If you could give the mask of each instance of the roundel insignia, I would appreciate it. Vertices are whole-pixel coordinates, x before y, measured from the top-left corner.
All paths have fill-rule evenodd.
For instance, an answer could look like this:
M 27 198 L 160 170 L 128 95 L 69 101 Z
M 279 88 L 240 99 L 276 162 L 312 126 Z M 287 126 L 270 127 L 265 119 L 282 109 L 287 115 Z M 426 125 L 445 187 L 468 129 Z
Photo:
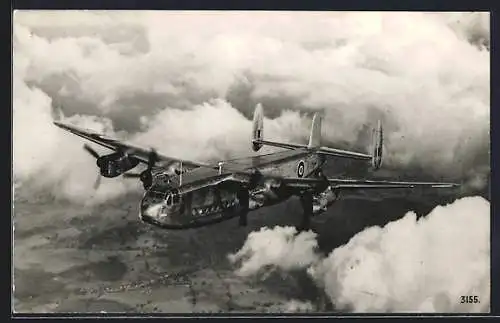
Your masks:
M 304 161 L 301 160 L 298 164 L 297 169 L 297 174 L 299 178 L 302 178 L 304 175 L 305 165 Z

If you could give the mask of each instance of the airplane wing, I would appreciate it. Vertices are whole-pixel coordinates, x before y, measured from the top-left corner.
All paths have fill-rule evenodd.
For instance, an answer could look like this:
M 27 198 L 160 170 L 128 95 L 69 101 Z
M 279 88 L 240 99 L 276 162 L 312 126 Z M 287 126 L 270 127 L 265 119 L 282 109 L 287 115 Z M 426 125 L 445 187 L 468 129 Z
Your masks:
M 116 151 L 122 151 L 146 164 L 148 163 L 148 156 L 152 149 L 145 149 L 129 143 L 94 132 L 90 130 L 67 124 L 55 121 L 54 124 L 60 128 L 107 148 Z M 183 166 L 188 168 L 207 167 L 214 168 L 214 165 L 205 164 L 203 163 L 185 160 L 173 157 L 170 157 L 157 153 L 159 161 L 168 164 L 176 162 L 182 162 Z
M 328 179 L 328 183 L 333 189 L 344 190 L 382 189 L 400 189 L 421 187 L 434 188 L 450 188 L 457 187 L 459 184 L 451 183 L 427 182 L 409 182 L 387 181 L 365 180 L 339 179 Z M 251 185 L 254 175 L 249 172 L 234 172 L 222 174 L 216 174 L 216 170 L 211 176 L 183 183 L 182 187 L 178 187 L 178 192 L 183 194 L 210 186 L 216 186 L 223 183 L 232 183 L 237 186 L 246 186 Z M 321 185 L 325 185 L 325 180 L 321 179 L 301 178 L 284 178 L 276 177 L 282 184 L 293 190 L 302 191 L 312 190 Z M 265 178 L 275 178 L 265 176 Z
M 332 188 L 345 190 L 354 189 L 398 189 L 422 187 L 435 188 L 451 188 L 459 186 L 459 184 L 452 183 L 432 182 L 416 182 L 373 180 L 340 179 L 326 179 L 328 183 Z M 282 183 L 291 188 L 304 189 L 312 188 L 318 185 L 324 185 L 325 181 L 324 179 L 302 178 L 286 178 L 281 179 Z

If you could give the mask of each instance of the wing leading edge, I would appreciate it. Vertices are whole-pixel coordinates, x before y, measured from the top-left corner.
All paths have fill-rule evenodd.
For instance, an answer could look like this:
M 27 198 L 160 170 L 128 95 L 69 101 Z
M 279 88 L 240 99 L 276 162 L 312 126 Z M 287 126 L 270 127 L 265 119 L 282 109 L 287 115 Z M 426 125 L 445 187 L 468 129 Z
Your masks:
M 414 182 L 392 181 L 361 180 L 349 179 L 327 179 L 328 184 L 334 189 L 345 190 L 380 189 L 396 189 L 415 188 L 419 187 L 426 188 L 452 188 L 460 186 L 455 183 L 431 182 Z M 183 185 L 184 186 L 178 189 L 184 193 L 208 186 L 215 186 L 224 182 L 231 183 L 241 186 L 251 186 L 255 178 L 255 174 L 248 172 L 233 172 L 231 173 L 221 174 L 217 176 L 213 176 L 207 179 Z M 276 177 L 275 179 L 280 182 L 285 186 L 291 189 L 299 191 L 304 191 L 325 185 L 325 179 L 301 178 L 286 178 Z M 266 178 L 275 178 L 273 177 L 263 176 Z
M 151 151 L 151 149 L 142 148 L 132 144 L 94 132 L 90 130 L 67 124 L 60 122 L 54 121 L 54 124 L 60 128 L 93 142 L 109 149 L 116 151 L 121 151 L 136 158 L 144 163 L 148 163 L 148 157 Z M 183 167 L 193 168 L 202 167 L 208 167 L 212 168 L 215 166 L 211 165 L 167 156 L 157 153 L 159 160 L 167 164 L 178 162 L 183 164 Z

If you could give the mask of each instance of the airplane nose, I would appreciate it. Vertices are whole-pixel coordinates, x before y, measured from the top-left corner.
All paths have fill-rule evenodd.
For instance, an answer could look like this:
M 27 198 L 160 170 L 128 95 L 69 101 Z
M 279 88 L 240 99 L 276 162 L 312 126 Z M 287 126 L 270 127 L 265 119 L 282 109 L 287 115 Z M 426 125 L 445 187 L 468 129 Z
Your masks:
M 163 207 L 161 203 L 157 203 L 159 204 L 153 204 L 145 207 L 143 213 L 144 215 L 155 218 L 164 216 Z
M 144 222 L 156 225 L 162 227 L 171 228 L 179 226 L 178 220 L 178 209 L 166 205 L 165 201 L 162 197 L 152 193 L 146 193 L 141 202 L 140 209 L 140 219 Z
M 155 218 L 155 219 L 161 217 L 161 215 L 165 215 L 164 204 L 162 199 L 151 194 L 146 193 L 141 202 L 140 208 L 141 212 L 140 211 L 142 220 L 144 217 Z
M 163 203 L 155 203 L 153 204 L 146 204 L 141 207 L 141 212 L 140 217 L 142 221 L 158 225 L 170 225 L 175 223 L 170 215 L 168 208 L 165 208 Z

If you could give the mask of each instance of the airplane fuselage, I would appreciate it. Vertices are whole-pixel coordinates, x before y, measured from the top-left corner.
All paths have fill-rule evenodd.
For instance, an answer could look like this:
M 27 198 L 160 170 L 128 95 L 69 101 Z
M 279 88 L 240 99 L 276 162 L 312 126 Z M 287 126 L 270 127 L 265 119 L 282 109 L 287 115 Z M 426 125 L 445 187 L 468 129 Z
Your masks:
M 208 185 L 198 189 L 179 194 L 183 186 L 195 182 L 199 179 L 209 183 L 211 178 L 216 179 L 223 171 L 223 165 L 221 171 L 210 169 L 195 169 L 180 176 L 169 176 L 166 171 L 160 170 L 153 175 L 153 183 L 145 193 L 141 203 L 140 218 L 144 221 L 168 229 L 184 229 L 202 226 L 226 220 L 237 216 L 240 208 L 238 192 L 240 187 L 226 183 L 218 185 Z M 237 165 L 246 170 L 256 170 L 263 175 L 261 180 L 249 191 L 249 210 L 255 210 L 259 208 L 280 203 L 290 198 L 294 194 L 271 177 L 291 177 L 304 178 L 317 176 L 318 172 L 325 162 L 324 157 L 306 149 L 290 150 L 231 161 L 231 165 Z

